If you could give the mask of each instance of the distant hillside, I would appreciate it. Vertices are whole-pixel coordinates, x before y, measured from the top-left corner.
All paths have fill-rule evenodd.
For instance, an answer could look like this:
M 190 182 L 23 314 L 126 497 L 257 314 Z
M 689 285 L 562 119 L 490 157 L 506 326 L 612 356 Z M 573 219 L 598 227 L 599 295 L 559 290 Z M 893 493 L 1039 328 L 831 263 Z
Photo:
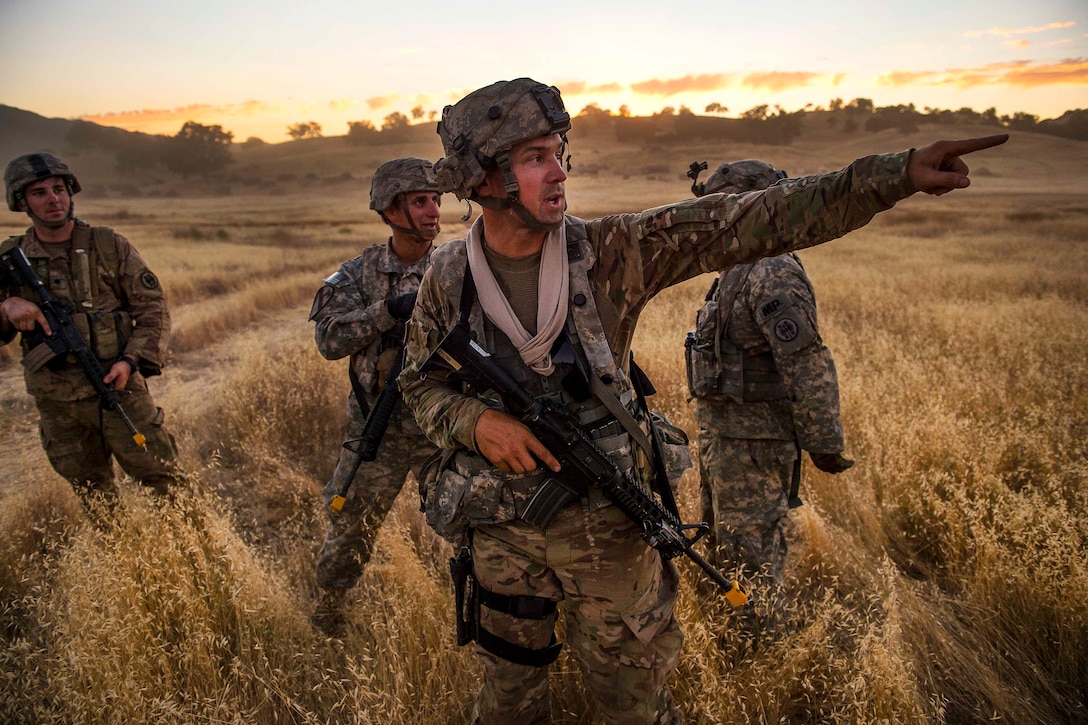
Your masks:
M 593 106 L 582 109 L 570 135 L 579 185 L 589 188 L 632 176 L 681 188 L 688 163 L 703 159 L 712 164 L 731 159 L 759 156 L 797 176 L 837 168 L 862 154 L 912 147 L 935 140 L 1009 131 L 1015 139 L 1001 155 L 989 155 L 978 173 L 1000 178 L 990 186 L 1011 188 L 1028 183 L 1037 189 L 1060 178 L 1079 189 L 1088 145 L 1088 111 L 1078 110 L 1041 122 L 1025 114 L 999 118 L 991 110 L 980 114 L 971 110 L 918 112 L 912 107 L 874 108 L 862 98 L 834 108 L 787 112 L 759 107 L 734 118 L 697 115 L 686 109 L 644 117 L 620 116 Z M 279 195 L 368 189 L 372 170 L 391 157 L 410 155 L 434 159 L 443 153 L 433 123 L 406 125 L 384 131 L 363 127 L 354 135 L 304 139 L 272 144 L 260 142 L 232 143 L 229 131 L 193 124 L 194 139 L 129 132 L 88 122 L 49 118 L 0 104 L 0 163 L 31 150 L 53 151 L 70 163 L 83 183 L 87 198 L 181 197 L 254 193 Z M 209 168 L 193 166 L 205 159 Z

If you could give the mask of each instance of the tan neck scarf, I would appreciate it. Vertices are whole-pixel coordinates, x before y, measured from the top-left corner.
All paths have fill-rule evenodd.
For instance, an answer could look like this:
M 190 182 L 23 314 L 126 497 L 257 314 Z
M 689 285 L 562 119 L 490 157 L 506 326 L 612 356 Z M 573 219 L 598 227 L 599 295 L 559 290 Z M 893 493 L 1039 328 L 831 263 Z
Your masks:
M 488 319 L 513 342 L 526 365 L 539 374 L 549 375 L 555 370 L 549 351 L 564 327 L 568 308 L 569 280 L 565 233 L 565 226 L 546 234 L 540 262 L 537 316 L 537 335 L 531 336 L 517 318 L 486 261 L 483 249 L 483 218 L 479 217 L 473 224 L 466 239 L 469 266 L 475 283 L 482 308 Z

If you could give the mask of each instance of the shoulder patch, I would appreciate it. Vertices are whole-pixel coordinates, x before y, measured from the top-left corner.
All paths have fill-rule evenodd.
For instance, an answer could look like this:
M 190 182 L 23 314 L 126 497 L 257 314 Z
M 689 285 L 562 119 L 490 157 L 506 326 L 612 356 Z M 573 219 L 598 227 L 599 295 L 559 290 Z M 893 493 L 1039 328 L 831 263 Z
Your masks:
M 785 317 L 777 322 L 773 328 L 775 336 L 782 342 L 790 342 L 797 338 L 799 331 L 798 325 L 796 321 L 789 317 Z
M 788 296 L 782 295 L 777 295 L 759 306 L 756 315 L 758 324 L 780 313 L 792 305 L 793 301 Z
M 334 293 L 333 287 L 327 284 L 319 289 L 316 295 L 307 320 L 313 321 L 323 308 L 328 304 Z
M 149 270 L 144 272 L 140 276 L 140 281 L 143 286 L 148 289 L 157 289 L 160 285 L 159 281 L 154 273 Z

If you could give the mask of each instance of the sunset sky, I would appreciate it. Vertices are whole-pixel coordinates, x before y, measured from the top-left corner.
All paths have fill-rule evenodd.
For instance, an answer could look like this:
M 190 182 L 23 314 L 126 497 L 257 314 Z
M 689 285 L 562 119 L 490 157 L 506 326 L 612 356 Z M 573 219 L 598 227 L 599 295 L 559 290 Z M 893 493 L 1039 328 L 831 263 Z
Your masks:
M 327 136 L 346 134 L 348 121 L 368 119 L 379 126 L 386 115 L 422 107 L 426 116 L 474 89 L 498 80 L 526 76 L 558 86 L 572 114 L 592 103 L 613 111 L 625 104 L 635 116 L 684 105 L 700 115 L 712 101 L 727 107 L 729 117 L 763 103 L 793 111 L 810 104 L 826 106 L 831 98 L 871 98 L 877 106 L 913 103 L 918 107 L 997 109 L 998 114 L 1031 113 L 1045 119 L 1088 105 L 1088 3 L 1084 0 L 922 0 L 891 4 L 867 0 L 747 2 L 609 0 L 530 3 L 383 2 L 187 0 L 150 3 L 125 0 L 59 0 L 42 4 L 0 0 L 0 103 L 51 117 L 80 118 L 132 130 L 173 135 L 188 120 L 223 126 L 240 142 L 253 135 L 270 142 L 287 141 L 286 126 L 299 121 L 318 121 Z

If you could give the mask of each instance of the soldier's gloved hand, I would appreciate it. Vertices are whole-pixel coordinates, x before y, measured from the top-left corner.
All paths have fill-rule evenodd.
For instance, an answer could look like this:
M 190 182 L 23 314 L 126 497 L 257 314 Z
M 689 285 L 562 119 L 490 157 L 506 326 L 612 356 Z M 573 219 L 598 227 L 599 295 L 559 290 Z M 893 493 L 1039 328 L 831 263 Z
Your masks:
M 820 470 L 832 474 L 842 473 L 854 465 L 854 461 L 843 456 L 841 452 L 831 453 L 821 453 L 809 452 L 809 455 L 814 465 Z
M 413 292 L 390 298 L 385 301 L 387 310 L 392 317 L 397 320 L 406 320 L 410 317 L 416 301 L 417 294 Z

